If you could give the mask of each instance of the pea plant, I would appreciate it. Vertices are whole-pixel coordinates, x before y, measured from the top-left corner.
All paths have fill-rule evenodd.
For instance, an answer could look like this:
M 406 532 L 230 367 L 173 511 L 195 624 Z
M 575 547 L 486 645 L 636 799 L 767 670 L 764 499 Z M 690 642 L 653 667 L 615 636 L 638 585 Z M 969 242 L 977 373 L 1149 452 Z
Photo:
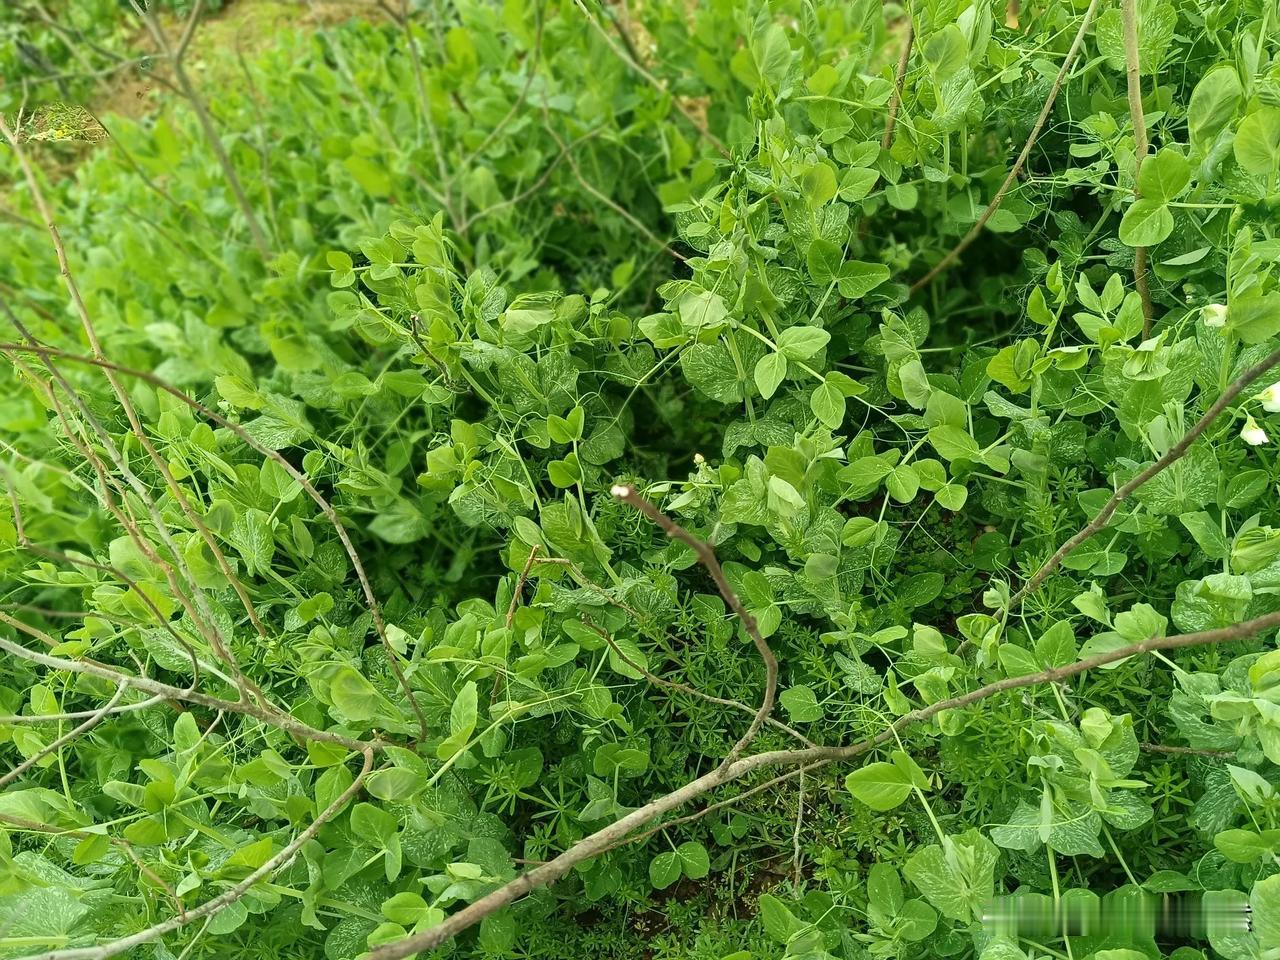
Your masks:
M 1280 955 L 1280 475 L 1272 437 L 1280 437 L 1280 12 L 1270 0 L 1017 0 L 630 2 L 526 0 L 290 6 L 271 36 L 244 41 L 247 3 L 88 4 L 67 19 L 35 0 L 17 5 L 0 93 L 1 375 L 0 648 L 0 956 L 68 960 L 138 957 L 474 957 L 906 960 L 1273 960 Z M 96 108 L 97 86 L 144 73 L 157 89 L 128 117 Z M 1151 896 L 1175 897 L 1197 916 L 1175 930 L 1151 919 Z

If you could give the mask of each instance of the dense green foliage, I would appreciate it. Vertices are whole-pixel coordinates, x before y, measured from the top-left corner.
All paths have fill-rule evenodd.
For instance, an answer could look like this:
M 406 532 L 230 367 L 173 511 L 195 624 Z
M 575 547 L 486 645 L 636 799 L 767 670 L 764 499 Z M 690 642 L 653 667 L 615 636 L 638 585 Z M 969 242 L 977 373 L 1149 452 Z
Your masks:
M 64 661 L 60 667 L 7 651 L 0 672 L 0 738 L 8 765 L 39 758 L 0 792 L 0 954 L 18 957 L 121 939 L 220 896 L 281 852 L 355 781 L 362 756 L 339 741 L 378 741 L 373 773 L 291 861 L 228 906 L 129 955 L 347 959 L 426 928 L 631 811 L 715 768 L 742 734 L 765 686 L 760 656 L 694 553 L 609 492 L 626 483 L 709 544 L 780 662 L 778 709 L 749 752 L 856 743 L 920 706 L 1152 638 L 1214 629 L 1280 610 L 1278 375 L 1261 378 L 1024 598 L 1016 591 L 1129 480 L 1164 455 L 1280 334 L 1280 72 L 1276 5 L 1254 0 L 1140 0 L 1138 54 L 1149 151 L 1137 175 L 1119 2 L 1028 2 L 1014 26 L 991 0 L 927 0 L 906 10 L 869 0 L 618 4 L 469 0 L 277 35 L 202 92 L 245 197 L 239 199 L 190 102 L 167 91 L 136 118 L 102 116 L 110 137 L 90 147 L 16 135 L 57 221 L 101 354 L 125 373 L 13 344 L 94 355 L 14 148 L 0 154 L 5 389 L 0 394 L 0 461 L 11 507 L 0 519 L 0 639 Z M 987 896 L 1015 891 L 1058 898 L 1198 891 L 1225 909 L 1252 897 L 1256 931 L 1194 943 L 1229 960 L 1275 958 L 1280 947 L 1280 659 L 1274 631 L 1133 657 L 1059 681 L 1011 689 L 907 727 L 853 763 L 760 769 L 674 813 L 682 816 L 788 773 L 778 784 L 590 859 L 440 948 L 467 957 L 1154 959 L 1180 943 L 1122 931 L 1018 939 L 981 922 Z M 3 28 L 1 111 L 49 110 L 74 49 L 17 17 Z M 46 750 L 118 691 L 65 661 L 105 665 L 254 710 L 165 696 Z M 979 220 L 1052 97 L 1048 122 L 1004 201 L 953 267 L 912 288 Z M 98 2 L 80 12 L 131 57 L 146 37 L 121 5 Z M 1146 248 L 1154 322 L 1146 335 L 1136 247 Z M 1054 82 L 1083 23 L 1084 41 L 1059 91 Z M 914 29 L 899 105 L 894 69 Z

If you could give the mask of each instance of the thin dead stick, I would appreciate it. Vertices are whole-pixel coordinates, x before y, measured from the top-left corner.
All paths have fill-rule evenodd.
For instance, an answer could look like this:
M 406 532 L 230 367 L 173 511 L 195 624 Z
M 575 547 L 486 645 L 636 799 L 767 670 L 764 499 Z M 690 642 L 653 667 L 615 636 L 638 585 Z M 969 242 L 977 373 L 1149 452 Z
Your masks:
M 65 828 L 8 814 L 0 814 L 0 823 L 22 830 L 54 836 L 76 837 L 81 839 L 100 836 L 105 838 L 108 843 L 119 848 L 135 865 L 141 873 L 166 892 L 180 916 L 186 915 L 181 901 L 173 887 L 158 875 L 139 858 L 127 840 L 84 829 Z
M 240 425 L 228 420 L 217 412 L 187 396 L 184 392 L 151 373 L 129 367 L 98 357 L 85 356 L 53 348 L 21 343 L 0 343 L 0 352 L 23 351 L 103 368 L 141 380 L 174 397 L 221 427 L 230 431 L 257 453 L 275 462 L 300 484 L 307 495 L 319 508 L 335 531 L 353 567 L 373 619 L 374 629 L 387 652 L 389 665 L 415 713 L 424 740 L 429 738 L 425 717 L 399 663 L 397 656 L 386 635 L 385 621 L 363 564 L 337 512 L 306 476 L 283 456 L 259 443 Z
M 804 809 L 805 768 L 801 767 L 799 776 L 796 819 L 793 834 L 793 854 L 792 858 L 793 876 L 793 885 L 798 889 L 801 881 L 801 836 L 803 823 Z
M 1224 628 L 1175 636 L 1152 638 L 1086 658 L 1075 663 L 1029 675 L 1008 678 L 907 713 L 874 736 L 848 746 L 765 752 L 746 757 L 714 770 L 661 797 L 655 799 L 577 843 L 547 863 L 526 872 L 445 919 L 435 927 L 370 951 L 367 960 L 397 960 L 437 947 L 502 908 L 534 890 L 554 882 L 578 865 L 623 842 L 639 827 L 709 791 L 756 770 L 774 766 L 798 766 L 853 759 L 898 736 L 904 728 L 1008 690 L 1055 682 L 1131 657 L 1156 650 L 1175 649 L 1248 639 L 1263 631 L 1280 627 L 1280 611 Z
M 688 684 L 669 680 L 656 675 L 628 656 L 607 632 L 593 623 L 583 621 L 586 626 L 604 639 L 611 649 L 622 661 L 642 675 L 647 681 L 655 685 L 680 692 L 712 704 L 733 708 L 754 716 L 756 709 L 741 701 L 717 697 L 706 693 Z M 786 733 L 809 747 L 818 746 L 798 731 L 773 717 L 768 717 L 765 723 Z
M 110 709 L 74 711 L 56 714 L 44 715 L 0 715 L 0 725 L 38 725 L 82 719 L 95 716 L 100 713 L 104 716 L 124 714 L 150 708 L 160 703 L 167 702 L 168 698 L 155 696 L 131 703 L 118 705 Z
M 602 124 L 581 135 L 566 145 L 562 145 L 559 153 L 547 166 L 537 180 L 530 186 L 518 194 L 493 204 L 472 214 L 462 223 L 459 232 L 465 234 L 475 222 L 498 211 L 521 203 L 544 187 L 560 163 L 564 161 L 568 153 L 582 143 L 599 135 L 605 130 Z
M 183 555 L 172 538 L 158 508 L 145 487 L 127 466 L 108 433 L 101 426 L 75 390 L 60 374 L 47 356 L 42 356 L 42 361 L 94 429 L 117 468 L 147 508 L 159 536 L 192 587 L 192 598 L 201 615 L 197 618 L 210 626 L 208 637 L 216 653 L 231 669 L 242 697 L 252 695 L 265 699 L 264 694 L 241 670 L 229 645 L 222 638 L 215 618 L 198 584 L 186 569 Z M 13 150 L 41 218 L 49 233 L 65 286 L 70 296 L 93 355 L 100 359 L 105 357 L 88 310 L 71 270 L 65 247 L 52 211 L 28 158 L 4 117 L 0 114 L 0 133 Z M 159 455 L 145 433 L 129 395 L 109 369 L 107 379 L 130 424 L 132 431 L 162 474 L 169 488 L 210 549 L 220 568 L 233 586 L 262 637 L 267 637 L 243 588 L 235 576 L 211 533 L 190 507 L 173 477 L 166 460 Z M 20 334 L 33 343 L 35 339 L 5 303 L 5 309 Z M 197 0 L 192 15 L 198 16 L 201 0 Z M 171 589 L 180 594 L 179 586 L 171 580 Z M 147 553 L 147 546 L 138 539 L 138 546 Z
M 1136 200 L 1142 196 L 1137 184 L 1142 165 L 1148 151 L 1148 142 L 1142 98 L 1138 28 L 1137 0 L 1122 0 L 1121 8 L 1126 67 L 1127 98 L 1135 137 L 1134 196 Z M 1144 340 L 1150 336 L 1153 314 L 1147 271 L 1148 252 L 1146 246 L 1137 246 L 1135 250 L 1134 274 L 1136 287 L 1140 295 L 1144 318 L 1143 329 Z
M 90 675 L 167 699 L 189 702 L 215 709 L 253 717 L 301 738 L 339 744 L 353 750 L 382 749 L 383 743 L 357 740 L 312 727 L 285 714 L 277 714 L 252 702 L 227 700 L 160 682 L 147 677 L 129 674 L 94 662 L 62 659 L 29 649 L 0 636 L 0 650 L 51 669 Z M 0 622 L 31 635 L 39 633 L 33 628 L 0 611 Z
M 150 10 L 140 7 L 136 0 L 131 0 L 161 52 L 170 63 L 176 83 L 185 99 L 190 103 L 210 147 L 213 152 L 242 215 L 245 219 L 254 244 L 264 263 L 271 258 L 271 245 L 254 209 L 247 196 L 234 165 L 223 144 L 218 130 L 202 96 L 195 87 L 185 69 L 185 55 L 202 12 L 203 0 L 195 0 L 177 47 L 172 46 L 166 33 Z
M 521 595 L 532 567 L 535 561 L 540 547 L 535 544 L 531 549 L 528 557 L 519 575 L 513 591 L 511 601 L 506 614 L 505 625 L 508 630 L 513 629 L 514 620 L 519 603 Z
M 581 0 L 573 0 L 591 25 L 604 40 L 614 54 L 627 65 L 637 72 L 653 87 L 661 93 L 672 97 L 672 102 L 676 108 L 721 155 L 727 159 L 732 155 L 722 141 L 711 132 L 705 123 L 685 107 L 676 96 L 670 93 L 662 82 L 637 61 L 629 56 L 618 45 L 590 12 Z
M 754 738 L 774 707 L 778 673 L 777 659 L 760 631 L 753 615 L 746 609 L 726 578 L 713 548 L 710 544 L 694 536 L 640 495 L 630 485 L 615 485 L 610 492 L 614 497 L 638 510 L 660 527 L 670 538 L 679 540 L 689 546 L 710 575 L 721 595 L 739 619 L 763 661 L 766 673 L 765 691 L 761 703 L 746 732 L 726 757 L 723 766 L 729 766 L 738 758 Z
M 545 124 L 546 130 L 557 143 L 580 185 L 584 190 L 603 203 L 624 219 L 651 241 L 674 259 L 684 263 L 689 259 L 673 248 L 648 228 L 644 223 L 606 194 L 594 186 L 583 174 L 571 151 L 552 127 L 548 115 Z M 549 112 L 544 107 L 544 117 Z
M 537 20 L 533 53 L 530 59 L 530 68 L 524 84 L 518 97 L 504 116 L 486 136 L 479 146 L 473 150 L 459 169 L 470 169 L 474 160 L 484 156 L 487 149 L 496 139 L 524 105 L 541 61 L 543 32 L 545 19 L 543 6 L 540 2 L 535 12 Z
M 897 116 L 901 103 L 904 81 L 913 47 L 914 37 L 914 23 L 908 14 L 904 45 L 896 69 L 893 93 L 890 100 L 881 145 L 882 150 L 888 150 L 892 145 Z
M 94 713 L 80 725 L 39 750 L 0 777 L 0 790 L 15 780 L 45 757 L 57 751 L 91 729 L 112 712 L 128 687 L 120 684 L 113 696 L 104 707 Z M 151 698 L 154 702 L 160 698 Z
M 1140 743 L 1140 749 L 1146 752 L 1161 754 L 1194 756 L 1214 758 L 1223 758 L 1234 757 L 1238 751 L 1226 750 L 1202 749 L 1190 747 L 1147 743 Z
M 782 773 L 733 796 L 710 804 L 692 813 L 669 820 L 617 841 L 605 849 L 601 853 L 643 841 L 660 832 L 696 821 L 724 808 L 735 806 L 747 799 L 760 793 L 770 790 L 791 779 L 824 767 L 833 761 L 825 760 L 791 769 Z
M 909 293 L 914 294 L 927 285 L 941 273 L 951 266 L 974 241 L 1000 206 L 1025 164 L 1050 114 L 1062 86 L 1080 50 L 1099 1 L 1091 0 L 1083 15 L 1080 26 L 1058 72 L 1042 110 L 1014 164 L 994 197 L 975 223 L 954 248 L 950 251 L 930 270 L 910 287 Z
M 372 767 L 373 755 L 371 749 L 365 749 L 362 769 L 347 789 L 313 820 L 294 840 L 233 888 L 220 895 L 180 915 L 129 936 L 99 946 L 51 951 L 31 956 L 23 960 L 105 960 L 163 936 L 191 922 L 212 916 L 239 900 L 257 883 L 291 862 L 303 846 L 312 839 L 324 824 L 337 815 L 362 787 Z
M 1265 373 L 1280 363 L 1280 350 L 1276 350 L 1262 361 L 1249 368 L 1228 386 L 1196 424 L 1172 447 L 1160 458 L 1115 491 L 1093 519 L 1059 547 L 1055 552 L 1012 597 L 1005 614 L 1014 609 L 1029 594 L 1037 589 L 1071 551 L 1105 527 L 1119 505 L 1139 488 L 1182 457 L 1193 443 L 1232 402 L 1246 388 Z

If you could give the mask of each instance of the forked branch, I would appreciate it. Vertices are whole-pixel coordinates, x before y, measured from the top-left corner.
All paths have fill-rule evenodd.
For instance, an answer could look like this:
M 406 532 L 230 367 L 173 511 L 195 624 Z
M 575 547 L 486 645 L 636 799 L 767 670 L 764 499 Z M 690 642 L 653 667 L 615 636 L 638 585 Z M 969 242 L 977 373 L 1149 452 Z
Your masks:
M 777 659 L 761 633 L 754 617 L 744 606 L 726 578 L 713 547 L 705 541 L 695 536 L 658 509 L 628 485 L 617 485 L 610 490 L 614 497 L 638 510 L 660 527 L 670 538 L 679 540 L 690 547 L 708 572 L 724 600 L 739 619 L 763 661 L 766 672 L 765 690 L 760 706 L 746 732 L 729 753 L 724 762 L 725 767 L 738 758 L 754 738 L 774 707 L 778 674 Z
M 365 780 L 371 771 L 373 756 L 371 748 L 363 751 L 364 762 L 361 770 L 350 785 L 325 809 L 317 814 L 313 822 L 291 842 L 242 881 L 223 894 L 177 916 L 147 928 L 137 933 L 99 946 L 52 951 L 30 957 L 23 960 L 105 960 L 157 939 L 192 922 L 213 916 L 239 900 L 255 885 L 292 861 L 303 846 L 315 836 L 323 825 L 339 813 L 363 786 Z
M 1056 76 L 1044 105 L 1020 153 L 994 197 L 975 223 L 957 244 L 931 269 L 911 286 L 909 291 L 912 295 L 926 286 L 940 274 L 950 267 L 975 240 L 998 209 L 1022 170 L 1051 112 L 1061 88 L 1080 50 L 1098 4 L 1098 0 L 1092 0 L 1083 15 L 1080 26 Z
M 1120 504 L 1142 486 L 1184 456 L 1192 444 L 1247 387 L 1280 363 L 1280 350 L 1276 350 L 1263 360 L 1246 370 L 1229 385 L 1194 426 L 1160 458 L 1116 490 L 1093 519 L 1059 547 L 1054 553 L 1011 598 L 1008 611 L 1015 609 L 1027 595 L 1035 591 L 1052 572 L 1057 569 L 1068 554 L 1106 526 Z
M 807 766 L 826 761 L 851 760 L 896 737 L 906 728 L 950 710 L 959 709 L 1008 690 L 1057 682 L 1139 654 L 1249 639 L 1263 631 L 1280 627 L 1280 611 L 1224 628 L 1176 636 L 1156 637 L 1089 657 L 1075 663 L 1029 675 L 1008 678 L 907 713 L 874 736 L 850 745 L 760 753 L 726 764 L 645 805 L 582 840 L 552 860 L 525 873 L 445 919 L 437 926 L 373 950 L 367 960 L 396 960 L 437 947 L 535 889 L 552 884 L 576 866 L 623 842 L 634 830 L 716 788 L 761 768 L 784 766 Z

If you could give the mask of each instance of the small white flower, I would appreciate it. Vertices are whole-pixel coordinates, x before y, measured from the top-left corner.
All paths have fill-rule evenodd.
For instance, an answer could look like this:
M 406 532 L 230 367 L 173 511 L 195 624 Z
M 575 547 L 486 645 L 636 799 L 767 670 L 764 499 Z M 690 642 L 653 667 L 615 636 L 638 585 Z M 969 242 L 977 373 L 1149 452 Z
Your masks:
M 705 457 L 700 453 L 695 453 L 693 459 L 694 464 L 699 466 L 705 463 Z
M 618 484 L 620 485 L 614 485 L 611 489 L 612 496 L 620 499 L 625 498 L 631 494 L 631 489 L 629 486 Z
M 1227 314 L 1227 308 L 1225 304 L 1213 303 L 1202 308 L 1202 315 L 1205 326 L 1209 327 L 1220 328 L 1226 326 Z
M 1244 425 L 1241 430 L 1240 435 L 1243 440 L 1250 445 L 1256 446 L 1268 442 L 1268 437 L 1264 429 L 1258 425 L 1252 416 L 1248 416 Z
M 1264 410 L 1271 413 L 1280 412 L 1280 382 L 1276 382 L 1268 387 L 1256 397 L 1261 403 Z

